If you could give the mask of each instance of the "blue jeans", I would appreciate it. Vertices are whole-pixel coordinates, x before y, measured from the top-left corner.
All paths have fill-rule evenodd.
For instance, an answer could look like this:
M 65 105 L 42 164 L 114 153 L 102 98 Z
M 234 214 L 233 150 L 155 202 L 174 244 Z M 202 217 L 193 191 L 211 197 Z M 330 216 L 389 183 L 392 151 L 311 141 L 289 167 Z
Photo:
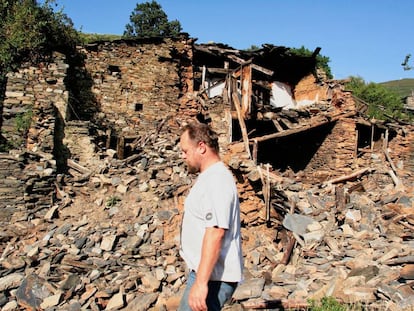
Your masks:
M 233 283 L 218 281 L 209 281 L 208 286 L 208 293 L 206 301 L 208 309 L 208 311 L 219 311 L 223 306 L 231 297 L 235 290 L 238 283 Z M 192 311 L 188 304 L 188 299 L 191 288 L 195 281 L 196 277 L 196 273 L 193 271 L 191 271 L 188 276 L 187 280 L 187 284 L 185 289 L 179 306 L 178 311 Z

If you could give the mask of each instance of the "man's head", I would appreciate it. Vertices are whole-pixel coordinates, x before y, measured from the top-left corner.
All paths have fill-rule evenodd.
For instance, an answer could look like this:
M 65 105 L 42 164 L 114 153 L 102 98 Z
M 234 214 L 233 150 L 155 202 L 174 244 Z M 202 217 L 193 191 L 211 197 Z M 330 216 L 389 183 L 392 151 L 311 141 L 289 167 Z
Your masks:
M 218 136 L 208 125 L 197 122 L 193 122 L 184 126 L 180 141 L 180 144 L 182 152 L 182 157 L 185 161 L 187 163 L 189 172 L 194 173 L 201 172 L 212 163 L 219 160 L 219 153 Z

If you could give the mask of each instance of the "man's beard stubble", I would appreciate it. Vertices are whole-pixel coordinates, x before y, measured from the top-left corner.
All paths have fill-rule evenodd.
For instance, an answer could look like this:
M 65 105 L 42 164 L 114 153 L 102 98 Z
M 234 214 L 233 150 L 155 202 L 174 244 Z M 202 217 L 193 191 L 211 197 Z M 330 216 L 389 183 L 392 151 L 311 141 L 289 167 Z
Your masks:
M 198 173 L 200 170 L 198 169 L 200 168 L 189 164 L 187 164 L 187 169 L 189 173 L 194 174 Z

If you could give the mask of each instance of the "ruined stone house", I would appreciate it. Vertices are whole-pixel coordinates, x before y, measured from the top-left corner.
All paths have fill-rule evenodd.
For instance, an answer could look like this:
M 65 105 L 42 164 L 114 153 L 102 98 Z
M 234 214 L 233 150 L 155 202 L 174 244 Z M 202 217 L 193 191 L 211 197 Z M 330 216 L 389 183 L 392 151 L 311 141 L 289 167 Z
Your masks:
M 210 122 L 220 134 L 223 150 L 231 143 L 241 142 L 247 155 L 255 164 L 269 163 L 275 171 L 301 173 L 311 182 L 318 182 L 349 174 L 358 168 L 358 150 L 381 145 L 385 137 L 390 140 L 397 134 L 396 130 L 378 126 L 360 118 L 357 113 L 362 109 L 338 81 L 328 81 L 314 68 L 318 48 L 311 57 L 301 57 L 291 54 L 288 48 L 268 45 L 257 51 L 240 51 L 221 44 L 196 44 L 194 39 L 184 35 L 178 38 L 157 38 L 100 42 L 79 47 L 79 55 L 55 54 L 52 62 L 38 66 L 25 65 L 17 72 L 9 74 L 1 115 L 3 140 L 12 142 L 17 149 L 22 148 L 25 152 L 12 152 L 1 155 L 2 188 L 0 201 L 3 206 L 28 206 L 38 209 L 53 203 L 55 192 L 54 181 L 62 173 L 67 173 L 79 163 L 85 174 L 100 169 L 102 153 L 113 151 L 121 160 L 136 152 L 149 133 L 156 132 L 160 126 L 167 124 L 169 131 L 177 133 L 181 124 L 191 117 Z M 16 120 L 25 114 L 30 114 L 32 121 L 26 133 L 17 128 Z

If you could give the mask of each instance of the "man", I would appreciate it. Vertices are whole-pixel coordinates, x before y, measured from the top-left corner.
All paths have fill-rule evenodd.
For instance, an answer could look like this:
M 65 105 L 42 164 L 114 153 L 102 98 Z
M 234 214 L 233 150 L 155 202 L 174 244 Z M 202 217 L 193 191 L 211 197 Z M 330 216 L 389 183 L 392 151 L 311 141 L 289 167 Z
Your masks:
M 226 301 L 230 299 L 238 283 L 242 279 L 243 261 L 241 248 L 239 199 L 235 182 L 233 176 L 220 159 L 217 134 L 206 124 L 195 122 L 185 126 L 180 139 L 182 156 L 188 167 L 189 172 L 199 174 L 184 203 L 184 213 L 181 231 L 181 244 L 180 253 L 189 268 L 189 273 L 185 290 L 178 311 L 187 311 L 220 310 Z

